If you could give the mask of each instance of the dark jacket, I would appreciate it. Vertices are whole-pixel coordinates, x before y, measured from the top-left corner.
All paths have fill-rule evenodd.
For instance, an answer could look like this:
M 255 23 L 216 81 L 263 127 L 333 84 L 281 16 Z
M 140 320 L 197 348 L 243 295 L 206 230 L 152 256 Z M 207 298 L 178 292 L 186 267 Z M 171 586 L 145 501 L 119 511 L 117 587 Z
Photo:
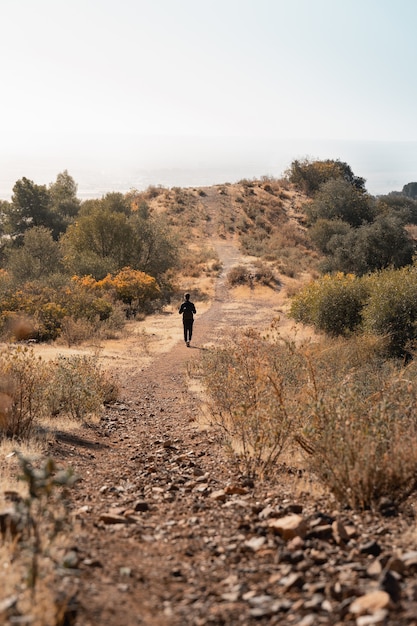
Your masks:
M 191 301 L 187 300 L 186 299 L 181 305 L 179 309 L 179 314 L 183 314 L 183 320 L 193 320 L 193 314 L 196 314 L 196 310 L 195 306 Z

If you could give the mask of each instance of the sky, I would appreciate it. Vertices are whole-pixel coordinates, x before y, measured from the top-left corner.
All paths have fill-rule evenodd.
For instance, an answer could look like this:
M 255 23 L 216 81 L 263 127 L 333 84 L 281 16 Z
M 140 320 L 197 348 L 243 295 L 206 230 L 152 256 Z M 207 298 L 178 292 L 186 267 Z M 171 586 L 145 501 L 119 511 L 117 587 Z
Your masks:
M 365 179 L 367 171 L 386 175 L 384 185 L 405 183 L 417 178 L 417 81 L 416 0 L 1 0 L 0 75 L 0 198 L 10 176 L 50 177 L 37 183 L 51 182 L 59 171 L 95 174 L 101 185 L 126 184 L 135 171 L 195 171 L 212 170 L 216 177 L 242 171 L 280 176 L 294 158 L 308 157 L 349 159 Z

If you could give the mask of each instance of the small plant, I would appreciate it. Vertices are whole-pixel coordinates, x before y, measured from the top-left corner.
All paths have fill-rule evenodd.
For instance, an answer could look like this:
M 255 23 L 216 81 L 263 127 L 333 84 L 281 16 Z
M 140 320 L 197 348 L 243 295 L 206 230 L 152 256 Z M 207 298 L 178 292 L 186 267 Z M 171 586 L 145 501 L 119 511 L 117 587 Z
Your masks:
M 47 383 L 47 369 L 41 359 L 35 356 L 32 350 L 26 347 L 19 346 L 15 348 L 6 346 L 0 353 L 0 436 L 14 438 L 29 438 L 32 433 L 36 418 L 43 416 L 46 410 L 44 400 Z
M 100 368 L 95 357 L 80 355 L 67 357 L 60 355 L 56 360 L 50 363 L 50 374 L 51 378 L 47 398 L 51 415 L 66 414 L 78 420 L 82 420 L 99 411 L 105 402 L 110 401 L 115 393 L 115 385 L 109 383 L 109 379 Z
M 415 447 L 417 432 L 417 422 L 414 411 L 417 394 L 417 386 L 415 382 L 415 364 L 401 372 L 393 367 L 376 393 L 364 394 L 364 382 L 357 376 L 340 380 L 334 385 L 320 389 L 316 386 L 315 402 L 306 425 L 310 447 L 309 467 L 330 490 L 341 503 L 356 509 L 381 509 L 386 501 L 397 507 L 417 489 L 417 453 Z
M 222 432 L 226 443 L 243 471 L 248 475 L 263 477 L 271 473 L 279 458 L 289 443 L 294 419 L 289 409 L 291 404 L 287 397 L 287 382 L 271 348 L 254 332 L 250 332 L 235 343 L 230 342 L 225 348 L 211 350 L 203 357 L 202 374 L 206 390 L 209 395 L 213 422 Z M 286 352 L 288 359 L 285 363 L 286 368 L 290 360 L 291 349 Z
M 17 452 L 21 474 L 19 478 L 27 484 L 27 495 L 15 497 L 13 504 L 2 517 L 2 565 L 6 574 L 2 580 L 2 597 L 14 598 L 7 610 L 7 623 L 29 623 L 39 626 L 62 626 L 70 623 L 70 602 L 74 587 L 65 585 L 65 592 L 58 579 L 67 567 L 74 567 L 73 562 L 68 562 L 68 544 L 67 539 L 71 526 L 68 492 L 73 486 L 77 479 L 70 468 L 60 469 L 52 458 L 34 461 Z M 6 618 L 3 601 L 2 618 Z
M 240 285 L 250 284 L 250 277 L 251 275 L 249 270 L 246 266 L 242 265 L 237 265 L 230 270 L 227 277 L 227 281 L 230 286 L 233 287 Z

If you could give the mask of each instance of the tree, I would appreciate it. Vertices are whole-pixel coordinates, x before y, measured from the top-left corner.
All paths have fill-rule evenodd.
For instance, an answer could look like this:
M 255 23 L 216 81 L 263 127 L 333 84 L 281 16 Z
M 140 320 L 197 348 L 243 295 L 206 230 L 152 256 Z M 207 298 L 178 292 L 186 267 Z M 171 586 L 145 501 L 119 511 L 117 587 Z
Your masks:
M 356 229 L 351 229 L 345 235 L 341 234 L 334 235 L 327 244 L 329 255 L 323 266 L 323 271 L 330 272 L 336 272 L 353 273 L 357 275 L 363 275 L 374 271 L 391 267 L 399 268 L 412 263 L 414 251 L 414 244 L 404 227 L 401 219 L 394 215 L 389 216 L 381 215 L 372 223 Z
M 9 252 L 6 266 L 16 280 L 21 282 L 42 279 L 59 271 L 61 262 L 61 257 L 59 245 L 53 238 L 50 230 L 42 226 L 36 226 L 24 231 L 22 247 L 12 248 Z
M 121 193 L 117 192 L 109 192 L 102 198 L 100 203 L 102 208 L 111 212 L 122 213 L 129 215 L 131 211 L 130 203 L 126 196 Z
M 320 189 L 322 185 L 330 180 L 339 179 L 343 180 L 359 191 L 365 191 L 365 179 L 354 175 L 353 172 L 348 164 L 339 160 L 311 160 L 307 159 L 293 161 L 290 168 L 286 173 L 289 181 L 296 185 L 303 192 L 310 196 L 314 196 L 316 192 Z
M 312 224 L 318 219 L 335 220 L 342 220 L 354 227 L 358 227 L 364 223 L 373 221 L 375 211 L 373 199 L 367 194 L 360 191 L 344 179 L 338 178 L 329 180 L 321 185 L 320 189 L 316 194 L 312 203 L 306 205 L 306 211 Z
M 69 174 L 67 170 L 62 171 L 64 172 L 58 174 L 55 183 L 51 183 L 49 187 L 49 191 L 51 199 L 51 209 L 56 218 L 56 236 L 60 233 L 65 232 L 66 228 L 78 214 L 80 207 L 80 201 L 77 197 L 77 185 L 74 180 Z
M 53 214 L 51 210 L 51 196 L 45 185 L 37 185 L 32 181 L 24 177 L 15 183 L 13 190 L 12 200 L 6 209 L 6 213 L 5 217 L 8 233 L 21 244 L 23 233 L 30 228 L 37 226 L 44 226 L 52 229 L 54 221 Z
M 377 214 L 383 214 L 387 215 L 394 214 L 398 216 L 403 220 L 404 224 L 410 223 L 417 224 L 417 200 L 399 193 L 392 193 L 382 196 L 378 196 L 376 202 L 376 210 Z
M 166 227 L 163 217 L 155 217 L 150 213 L 146 211 L 140 211 L 131 216 L 130 221 L 134 237 L 134 242 L 133 253 L 131 261 L 131 266 L 160 280 L 161 276 L 169 269 L 176 265 L 177 247 L 173 237 L 169 234 L 167 225 Z
M 132 254 L 133 244 L 133 234 L 127 216 L 122 213 L 111 212 L 96 206 L 87 214 L 83 213 L 75 223 L 70 225 L 61 240 L 68 269 L 77 274 L 81 275 L 85 273 L 93 275 L 97 279 L 103 278 L 107 273 L 115 271 L 129 265 Z

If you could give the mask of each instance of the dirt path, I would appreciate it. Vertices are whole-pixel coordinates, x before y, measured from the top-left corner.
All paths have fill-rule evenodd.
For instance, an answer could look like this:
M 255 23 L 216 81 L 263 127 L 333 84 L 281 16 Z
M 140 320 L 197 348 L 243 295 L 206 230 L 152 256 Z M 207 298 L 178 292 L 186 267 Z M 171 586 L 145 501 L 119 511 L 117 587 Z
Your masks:
M 357 624 L 357 616 L 348 612 L 353 599 L 377 588 L 376 579 L 407 535 L 407 519 L 386 523 L 371 514 L 360 516 L 326 511 L 326 503 L 313 493 L 308 493 L 297 474 L 281 473 L 275 485 L 254 484 L 238 475 L 212 430 L 201 428 L 201 398 L 188 386 L 185 371 L 188 360 L 197 358 L 208 345 L 221 342 L 236 328 L 252 326 L 262 330 L 277 316 L 284 332 L 293 332 L 285 313 L 285 300 L 281 291 L 240 289 L 231 294 L 225 285 L 228 268 L 243 260 L 233 242 L 221 240 L 214 242 L 224 268 L 217 282 L 212 306 L 196 304 L 198 311 L 192 345 L 188 350 L 182 340 L 181 320 L 174 308 L 131 329 L 137 332 L 122 344 L 107 344 L 101 355 L 104 364 L 117 370 L 121 376 L 122 400 L 105 412 L 97 428 L 59 437 L 50 453 L 73 467 L 82 478 L 72 495 L 74 530 L 70 545 L 76 562 L 75 576 L 67 576 L 67 585 L 74 593 L 74 626 L 224 626 L 266 624 L 270 625 Z M 411 578 L 401 615 L 392 603 L 383 614 L 383 621 L 366 622 L 401 626 L 417 623 L 409 617 L 417 610 Z M 301 512 L 308 534 L 288 542 L 270 528 L 276 518 Z M 338 522 L 337 529 L 350 528 L 351 537 L 347 542 L 336 539 L 331 524 Z M 401 583 L 388 579 L 394 594 Z M 393 622 L 389 619 L 388 608 L 393 608 Z M 371 562 L 376 574 L 369 573 Z M 143 342 L 150 344 L 144 353 Z
M 257 319 L 257 325 L 271 318 L 271 311 L 260 306 L 254 294 L 235 300 L 230 296 L 225 284 L 227 273 L 232 265 L 242 260 L 233 242 L 218 241 L 215 245 L 224 268 L 217 282 L 214 300 L 209 308 L 197 316 L 192 347 L 187 350 L 181 339 L 181 320 L 174 310 L 162 317 L 162 328 L 167 337 L 166 350 L 147 358 L 136 368 L 134 339 L 129 341 L 127 355 L 118 355 L 115 346 L 107 346 L 102 357 L 107 366 L 112 362 L 122 375 L 122 402 L 107 411 L 98 429 L 87 438 L 64 436 L 57 443 L 54 453 L 73 466 L 82 479 L 74 494 L 74 510 L 78 528 L 73 540 L 81 572 L 78 595 L 80 602 L 76 620 L 76 625 L 191 624 L 222 623 L 224 613 L 227 623 L 239 623 L 241 610 L 239 603 L 230 607 L 228 603 L 220 608 L 212 597 L 228 591 L 234 568 L 227 555 L 231 545 L 242 542 L 239 526 L 254 496 L 239 481 L 213 434 L 200 428 L 199 401 L 187 387 L 184 375 L 187 361 L 198 356 L 207 345 L 219 341 L 234 328 Z M 246 499 L 218 515 L 224 501 L 212 499 L 213 493 L 228 486 Z M 213 612 L 213 621 L 208 620 L 208 613 Z M 139 333 L 137 343 L 144 338 Z

